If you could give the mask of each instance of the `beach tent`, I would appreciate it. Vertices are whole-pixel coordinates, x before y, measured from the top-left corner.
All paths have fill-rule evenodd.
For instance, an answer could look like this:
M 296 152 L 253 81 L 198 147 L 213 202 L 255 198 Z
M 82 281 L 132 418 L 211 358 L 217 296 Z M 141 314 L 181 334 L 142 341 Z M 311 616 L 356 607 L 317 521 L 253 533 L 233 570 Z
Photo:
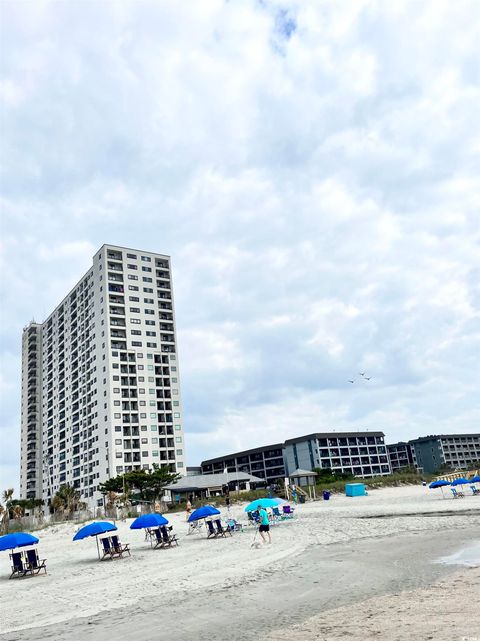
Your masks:
M 472 479 L 471 478 L 469 482 L 472 483 L 480 483 L 480 476 L 476 475 L 478 476 L 474 476 Z
M 38 538 L 28 533 L 18 532 L 9 534 L 0 537 L 0 551 L 10 550 L 18 547 L 22 547 L 26 546 L 33 545 L 39 542 Z
M 73 542 L 74 541 L 80 540 L 88 537 L 95 536 L 97 545 L 97 553 L 100 560 L 100 553 L 98 541 L 98 536 L 106 532 L 117 530 L 116 525 L 110 522 L 102 521 L 100 522 L 94 522 L 87 525 L 83 527 L 77 532 L 73 538 Z

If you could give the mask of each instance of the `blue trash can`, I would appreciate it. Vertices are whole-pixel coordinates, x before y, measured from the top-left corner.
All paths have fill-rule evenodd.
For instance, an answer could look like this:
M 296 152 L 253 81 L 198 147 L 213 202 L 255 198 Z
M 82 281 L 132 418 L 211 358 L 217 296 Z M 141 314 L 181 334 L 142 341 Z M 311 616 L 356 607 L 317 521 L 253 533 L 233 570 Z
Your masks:
M 328 501 L 330 499 L 330 495 L 331 495 L 330 491 L 323 491 L 323 500 Z

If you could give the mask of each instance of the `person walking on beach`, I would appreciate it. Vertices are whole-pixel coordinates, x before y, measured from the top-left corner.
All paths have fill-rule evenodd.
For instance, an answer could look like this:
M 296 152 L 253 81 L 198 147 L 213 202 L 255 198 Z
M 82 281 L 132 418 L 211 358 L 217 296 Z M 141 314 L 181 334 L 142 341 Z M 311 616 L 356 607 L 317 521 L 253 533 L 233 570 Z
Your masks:
M 264 543 L 267 543 L 267 540 L 265 536 L 266 534 L 268 538 L 268 542 L 271 544 L 270 526 L 269 524 L 268 513 L 264 507 L 260 507 L 259 512 L 259 518 L 260 522 L 259 531 L 261 536 Z

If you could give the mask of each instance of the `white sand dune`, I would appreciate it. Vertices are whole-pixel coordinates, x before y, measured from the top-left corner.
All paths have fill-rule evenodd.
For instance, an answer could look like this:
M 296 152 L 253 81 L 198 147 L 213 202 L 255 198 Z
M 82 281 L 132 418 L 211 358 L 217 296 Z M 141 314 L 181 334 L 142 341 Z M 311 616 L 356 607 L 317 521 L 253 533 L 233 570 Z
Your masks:
M 335 495 L 330 502 L 313 502 L 297 507 L 298 519 L 280 524 L 272 529 L 273 544 L 256 549 L 251 547 L 255 531 L 251 528 L 228 539 L 210 540 L 196 535 L 186 536 L 187 528 L 184 514 L 167 515 L 180 540 L 180 547 L 166 550 L 152 550 L 144 540 L 143 531 L 129 530 L 131 520 L 117 523 L 120 539 L 130 544 L 132 557 L 99 563 L 94 538 L 72 543 L 72 538 L 78 527 L 71 524 L 50 527 L 38 533 L 40 557 L 47 559 L 48 575 L 9 581 L 9 558 L 7 553 L 0 554 L 0 598 L 1 608 L 0 631 L 6 632 L 71 620 L 138 603 L 147 597 L 177 594 L 182 596 L 208 589 L 243 585 L 275 571 L 275 565 L 287 558 L 300 554 L 310 546 L 348 541 L 368 537 L 384 537 L 406 532 L 480 526 L 480 497 L 471 496 L 461 500 L 443 500 L 440 493 L 421 487 L 408 486 L 371 491 L 368 497 L 349 498 Z M 241 506 L 234 506 L 232 515 L 246 523 L 246 519 Z

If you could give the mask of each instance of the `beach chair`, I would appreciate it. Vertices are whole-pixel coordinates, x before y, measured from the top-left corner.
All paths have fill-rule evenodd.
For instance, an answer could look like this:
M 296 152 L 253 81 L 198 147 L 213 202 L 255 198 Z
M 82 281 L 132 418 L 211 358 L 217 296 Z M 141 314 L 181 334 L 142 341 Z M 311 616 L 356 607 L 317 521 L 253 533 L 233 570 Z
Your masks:
M 216 527 L 217 535 L 226 538 L 226 534 L 228 534 L 232 537 L 232 533 L 228 525 L 226 527 L 222 526 L 221 521 L 220 519 L 216 519 L 214 522 L 214 526 Z
M 285 518 L 289 519 L 294 518 L 294 508 L 293 508 L 289 505 L 285 505 L 282 509 L 284 518 Z
M 474 496 L 475 495 L 480 495 L 480 490 L 474 485 L 470 485 L 470 488 Z
M 460 491 L 458 491 L 454 488 L 450 488 L 454 499 L 460 498 L 464 498 L 464 493 Z
M 255 526 L 258 524 L 259 520 L 259 516 L 257 511 L 252 511 L 254 512 L 249 512 L 247 513 L 250 524 Z
M 199 534 L 201 533 L 202 521 L 198 520 L 190 523 L 189 524 L 187 535 L 194 534 Z
M 13 552 L 9 555 L 12 561 L 12 572 L 9 579 L 14 578 L 22 577 L 26 575 L 28 571 L 24 564 L 23 558 L 23 554 L 20 552 Z
M 164 543 L 163 547 L 171 547 L 174 543 L 178 546 L 177 536 L 171 532 L 172 527 L 171 525 L 167 530 L 166 526 L 161 526 L 160 530 L 162 538 Z
M 103 560 L 107 558 L 113 559 L 116 555 L 116 553 L 112 545 L 109 537 L 105 537 L 101 539 L 103 551 L 103 554 L 100 560 Z
M 26 564 L 28 568 L 32 575 L 38 575 L 42 569 L 46 574 L 47 572 L 46 563 L 46 559 L 39 560 L 39 558 L 37 549 L 30 549 L 26 551 Z
M 229 527 L 231 531 L 238 531 L 242 532 L 243 530 L 243 524 L 242 524 L 238 522 L 234 519 L 229 519 L 228 523 L 228 527 Z
M 163 538 L 162 533 L 159 528 L 154 528 L 152 532 L 154 536 L 153 541 L 153 545 L 154 549 L 161 548 L 164 546 L 165 542 Z
M 129 557 L 131 554 L 129 548 L 129 544 L 122 544 L 119 540 L 118 536 L 114 534 L 111 538 L 112 548 L 113 546 L 114 551 L 118 556 L 122 556 L 124 554 L 128 553 Z
M 281 519 L 282 516 L 280 512 L 278 507 L 273 507 L 272 509 L 272 513 L 275 518 L 277 518 Z
M 212 521 L 206 521 L 207 529 L 208 530 L 207 534 L 207 538 L 216 538 L 218 535 L 217 531 L 215 530 L 214 525 Z

